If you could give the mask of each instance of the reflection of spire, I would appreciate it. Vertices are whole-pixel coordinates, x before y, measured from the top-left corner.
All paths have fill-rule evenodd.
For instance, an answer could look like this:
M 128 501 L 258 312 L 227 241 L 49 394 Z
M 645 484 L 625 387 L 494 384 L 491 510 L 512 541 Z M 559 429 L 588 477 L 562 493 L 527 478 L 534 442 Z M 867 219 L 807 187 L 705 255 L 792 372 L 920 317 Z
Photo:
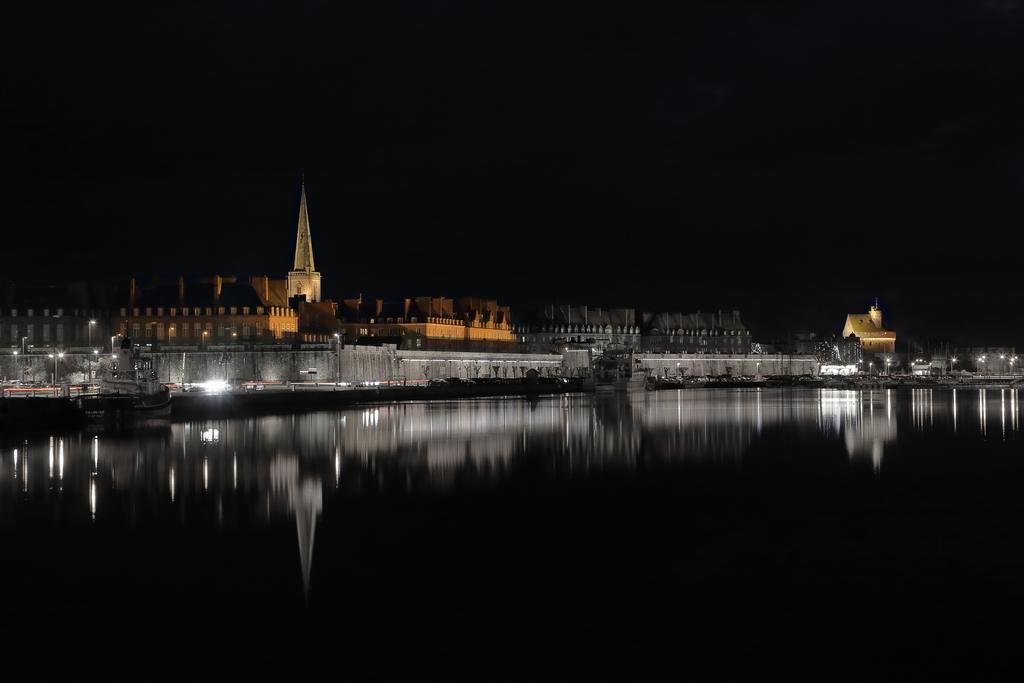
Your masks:
M 270 462 L 270 477 L 271 491 L 276 495 L 287 494 L 288 506 L 295 514 L 298 543 L 303 580 L 304 593 L 308 594 L 309 589 L 316 521 L 323 507 L 322 484 L 320 478 L 300 477 L 298 460 L 295 456 L 279 457 Z
M 308 596 L 314 545 L 316 520 L 323 508 L 322 485 L 319 479 L 306 479 L 293 491 L 292 504 L 295 512 L 299 551 L 302 570 L 304 593 Z

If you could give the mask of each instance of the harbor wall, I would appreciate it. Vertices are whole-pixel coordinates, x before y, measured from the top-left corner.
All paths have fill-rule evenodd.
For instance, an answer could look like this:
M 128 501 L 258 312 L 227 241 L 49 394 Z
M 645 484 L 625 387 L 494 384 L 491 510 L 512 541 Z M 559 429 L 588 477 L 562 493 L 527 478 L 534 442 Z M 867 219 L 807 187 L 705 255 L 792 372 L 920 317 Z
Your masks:
M 649 370 L 651 375 L 659 377 L 733 376 L 773 376 L 818 375 L 819 362 L 811 355 L 775 354 L 661 354 L 644 353 L 635 355 L 634 359 L 639 358 L 643 367 Z
M 491 377 L 519 378 L 531 369 L 545 376 L 561 373 L 562 356 L 555 354 L 398 350 L 393 346 L 348 346 L 339 349 L 293 350 L 166 351 L 143 354 L 152 359 L 159 381 L 167 383 L 195 383 L 213 379 L 221 379 L 234 383 L 251 380 L 272 381 L 345 381 L 349 382 L 415 380 L 456 377 L 464 378 Z M 57 383 L 81 383 L 109 369 L 112 360 L 109 354 L 67 354 L 54 360 L 46 354 L 0 355 L 0 380 L 20 380 L 30 382 L 49 383 L 53 381 L 56 360 Z
M 283 350 L 165 351 L 150 353 L 159 380 L 166 383 L 191 383 L 220 378 L 232 383 L 251 380 L 274 381 L 419 381 L 449 377 L 470 378 L 484 377 L 521 378 L 531 369 L 543 376 L 559 375 L 579 377 L 589 375 L 589 354 L 570 349 L 562 354 L 400 350 L 391 345 L 377 346 L 345 345 L 341 349 Z M 648 354 L 634 356 L 655 376 L 733 376 L 817 374 L 817 363 L 812 356 L 777 354 Z M 0 379 L 47 383 L 52 381 L 55 361 L 46 354 L 6 355 L 0 356 Z M 81 383 L 109 368 L 111 356 L 67 353 L 57 360 L 57 383 Z

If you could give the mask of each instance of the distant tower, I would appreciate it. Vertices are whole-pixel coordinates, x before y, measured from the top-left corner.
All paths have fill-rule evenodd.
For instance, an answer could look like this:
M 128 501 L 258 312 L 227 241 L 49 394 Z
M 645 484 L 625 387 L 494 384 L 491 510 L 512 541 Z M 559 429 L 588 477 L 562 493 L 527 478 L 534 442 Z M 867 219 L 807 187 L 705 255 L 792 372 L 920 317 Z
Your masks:
M 875 303 L 870 309 L 869 312 L 870 319 L 876 328 L 882 329 L 882 312 L 878 305 L 877 297 Z
M 307 302 L 319 302 L 321 298 L 321 274 L 315 270 L 305 190 L 303 179 L 300 203 L 293 270 L 288 273 L 288 297 L 304 295 Z

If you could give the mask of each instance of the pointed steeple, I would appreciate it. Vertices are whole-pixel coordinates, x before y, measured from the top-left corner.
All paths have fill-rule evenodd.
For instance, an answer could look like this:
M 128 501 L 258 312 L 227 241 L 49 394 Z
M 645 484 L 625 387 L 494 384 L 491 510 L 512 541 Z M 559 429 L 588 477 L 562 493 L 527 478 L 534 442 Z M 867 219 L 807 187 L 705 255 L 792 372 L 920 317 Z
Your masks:
M 288 274 L 288 295 L 289 299 L 296 296 L 304 297 L 306 302 L 314 303 L 321 301 L 321 274 L 315 270 L 304 179 L 303 175 L 301 191 L 297 232 L 294 263 L 294 267 Z
M 308 216 L 307 203 L 303 177 L 299 211 L 294 263 L 293 271 L 300 271 L 311 272 L 315 271 L 310 229 Z

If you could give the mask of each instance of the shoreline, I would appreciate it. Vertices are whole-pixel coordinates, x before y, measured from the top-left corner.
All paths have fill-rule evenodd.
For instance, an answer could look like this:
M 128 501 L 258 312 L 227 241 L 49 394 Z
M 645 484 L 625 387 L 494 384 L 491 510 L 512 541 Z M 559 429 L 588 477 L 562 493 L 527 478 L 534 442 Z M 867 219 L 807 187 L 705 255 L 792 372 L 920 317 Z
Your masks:
M 438 386 L 387 386 L 333 390 L 326 387 L 215 393 L 175 393 L 169 422 L 200 419 L 220 419 L 251 416 L 311 412 L 360 405 L 424 401 L 439 401 L 484 398 L 514 398 L 593 393 L 593 386 L 578 382 L 565 384 L 529 383 L 444 385 Z M 919 381 L 857 382 L 829 380 L 779 379 L 765 381 L 657 382 L 647 390 L 654 391 L 682 390 L 767 389 L 823 389 L 861 391 L 938 389 L 997 390 L 1024 388 L 1023 382 L 933 382 Z M 0 397 L 0 429 L 77 429 L 91 424 L 79 410 L 71 399 L 60 397 Z

